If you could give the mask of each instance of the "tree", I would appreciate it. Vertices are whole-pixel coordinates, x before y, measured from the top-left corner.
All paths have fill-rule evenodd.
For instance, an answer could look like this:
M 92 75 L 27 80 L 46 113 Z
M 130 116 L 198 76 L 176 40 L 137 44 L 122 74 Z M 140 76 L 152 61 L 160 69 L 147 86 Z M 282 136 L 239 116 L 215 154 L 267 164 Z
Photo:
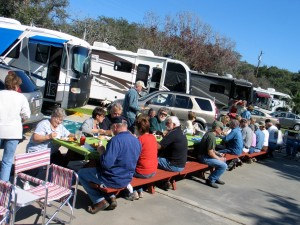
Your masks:
M 65 23 L 67 17 L 66 8 L 69 4 L 69 0 L 9 0 L 0 0 L 0 15 L 5 17 L 12 18 L 19 20 L 23 24 L 29 25 L 33 24 L 40 27 L 54 28 L 52 29 L 58 28 L 61 24 Z

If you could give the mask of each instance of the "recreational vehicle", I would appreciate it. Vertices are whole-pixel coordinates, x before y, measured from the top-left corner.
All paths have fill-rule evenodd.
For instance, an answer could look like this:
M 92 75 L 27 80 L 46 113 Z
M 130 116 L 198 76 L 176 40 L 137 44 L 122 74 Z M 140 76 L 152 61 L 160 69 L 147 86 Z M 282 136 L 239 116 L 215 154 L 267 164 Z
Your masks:
M 247 100 L 248 104 L 252 102 L 252 83 L 245 80 L 237 79 L 232 77 L 232 75 L 220 76 L 214 73 L 210 73 L 206 74 L 197 72 L 191 72 L 191 94 L 199 96 L 214 99 L 216 105 L 220 110 L 224 107 L 228 107 L 232 100 Z
M 94 42 L 92 49 L 92 71 L 93 77 L 90 95 L 90 99 L 112 101 L 116 99 L 124 98 L 125 93 L 134 85 L 136 81 L 140 80 L 144 82 L 147 88 L 146 92 L 152 92 L 158 90 L 167 90 L 185 93 L 189 93 L 190 75 L 190 69 L 186 64 L 180 61 L 165 57 L 155 56 L 152 51 L 144 49 L 138 49 L 137 52 L 133 52 L 124 50 L 118 50 L 114 47 L 102 42 Z
M 86 104 L 88 101 L 92 77 L 90 73 L 90 45 L 85 41 L 73 36 L 57 31 L 31 26 L 22 25 L 19 21 L 12 19 L 0 17 L 0 63 L 12 66 L 26 71 L 32 78 L 43 93 L 43 107 L 52 106 L 60 106 L 64 108 L 69 108 L 80 107 Z
M 259 87 L 257 88 L 253 88 L 253 104 L 268 111 L 269 113 L 272 112 L 280 110 L 286 110 L 291 111 L 292 101 L 291 97 L 287 94 L 281 92 L 277 92 L 274 88 L 271 88 L 263 89 Z

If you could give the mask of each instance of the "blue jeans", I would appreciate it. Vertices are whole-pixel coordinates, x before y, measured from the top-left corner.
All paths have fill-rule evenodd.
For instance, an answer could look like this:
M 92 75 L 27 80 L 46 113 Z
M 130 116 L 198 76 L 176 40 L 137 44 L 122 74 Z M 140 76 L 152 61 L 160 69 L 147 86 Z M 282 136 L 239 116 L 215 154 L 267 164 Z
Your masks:
M 158 168 L 161 169 L 174 172 L 181 172 L 184 168 L 179 167 L 172 165 L 171 165 L 170 161 L 165 158 L 159 157 L 158 158 Z
M 14 157 L 17 146 L 19 142 L 19 140 L 15 139 L 4 139 L 0 140 L 0 145 L 3 144 L 4 150 L 1 167 L 0 180 L 2 180 L 6 182 L 9 181 L 11 170 L 12 165 L 14 160 Z
M 289 155 L 290 155 L 294 157 L 296 156 L 298 149 L 298 148 L 300 145 L 300 144 L 299 140 L 292 139 L 288 139 L 286 145 L 286 154 Z
M 249 152 L 249 154 L 251 154 L 255 152 L 259 152 L 262 150 L 255 147 L 251 146 L 253 147 L 250 147 Z
M 106 186 L 104 185 L 100 175 L 98 172 L 96 167 L 93 168 L 83 168 L 79 170 L 78 174 L 80 183 L 84 188 L 90 198 L 93 203 L 94 204 L 98 203 L 106 198 L 111 197 L 115 197 L 115 195 L 110 195 L 110 196 L 98 190 L 91 187 L 90 188 L 89 182 L 92 182 L 101 185 Z
M 205 155 L 201 155 L 203 156 L 199 156 L 199 158 L 198 158 L 200 162 L 206 164 L 211 167 L 213 167 L 215 168 L 213 172 L 209 175 L 208 180 L 213 183 L 215 183 L 226 170 L 227 169 L 227 165 L 226 162 L 215 159 Z

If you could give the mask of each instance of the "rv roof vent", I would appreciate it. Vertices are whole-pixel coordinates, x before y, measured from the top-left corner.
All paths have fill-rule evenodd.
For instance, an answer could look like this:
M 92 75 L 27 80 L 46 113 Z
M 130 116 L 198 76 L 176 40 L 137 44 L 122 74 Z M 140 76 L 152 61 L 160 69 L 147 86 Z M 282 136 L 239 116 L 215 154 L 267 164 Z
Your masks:
M 224 76 L 228 78 L 233 78 L 233 75 L 231 74 L 226 73 L 222 76 Z
M 115 46 L 111 46 L 111 44 L 108 48 L 108 49 L 113 50 L 117 50 Z
M 154 55 L 154 54 L 151 50 L 143 49 L 138 49 L 137 53 L 143 55 L 155 56 Z
M 211 75 L 219 76 L 218 75 L 218 73 L 209 72 L 206 74 Z
M 271 92 L 275 92 L 275 89 L 273 88 L 267 88 L 267 90 Z
M 0 22 L 6 23 L 13 24 L 21 25 L 21 23 L 17 20 L 9 18 L 1 17 L 0 18 Z
M 101 42 L 97 42 L 96 40 L 93 44 L 93 46 L 98 47 L 105 48 L 109 48 L 110 47 L 107 43 Z

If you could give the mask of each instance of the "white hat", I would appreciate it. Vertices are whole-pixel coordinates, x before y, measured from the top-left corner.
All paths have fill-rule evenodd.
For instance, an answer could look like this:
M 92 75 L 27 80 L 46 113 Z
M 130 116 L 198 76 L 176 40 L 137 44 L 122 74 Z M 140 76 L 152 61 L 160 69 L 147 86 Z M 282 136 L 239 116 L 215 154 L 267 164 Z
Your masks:
M 144 82 L 139 80 L 140 81 L 137 81 L 135 85 L 137 86 L 141 86 L 143 89 L 147 89 L 146 88 L 144 84 Z

